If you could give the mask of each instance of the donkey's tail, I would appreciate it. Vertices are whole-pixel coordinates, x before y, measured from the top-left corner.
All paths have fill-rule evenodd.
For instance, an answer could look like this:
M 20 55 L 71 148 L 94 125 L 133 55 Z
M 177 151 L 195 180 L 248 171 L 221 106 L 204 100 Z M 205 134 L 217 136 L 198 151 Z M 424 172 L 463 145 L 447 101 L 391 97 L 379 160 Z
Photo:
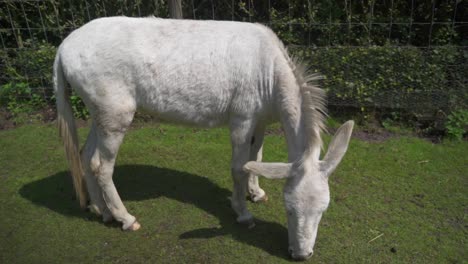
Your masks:
M 74 118 L 67 91 L 65 85 L 65 81 L 59 52 L 57 52 L 53 68 L 53 84 L 56 97 L 57 114 L 57 118 L 60 137 L 61 137 L 64 145 L 67 159 L 69 164 L 77 199 L 79 200 L 81 208 L 85 208 L 87 201 L 87 193 L 83 176 L 84 174 L 80 156 L 77 132 Z

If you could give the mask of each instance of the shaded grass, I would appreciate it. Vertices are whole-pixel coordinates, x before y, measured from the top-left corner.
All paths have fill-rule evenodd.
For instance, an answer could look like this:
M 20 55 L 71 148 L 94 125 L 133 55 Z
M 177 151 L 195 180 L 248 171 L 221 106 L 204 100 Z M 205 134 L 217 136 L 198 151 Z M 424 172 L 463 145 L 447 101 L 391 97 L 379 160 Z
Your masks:
M 205 130 L 162 125 L 145 125 L 128 133 L 120 151 L 114 176 L 115 183 L 129 211 L 138 217 L 143 226 L 141 230 L 133 233 L 121 232 L 118 224 L 104 225 L 92 213 L 80 211 L 72 196 L 72 189 L 62 148 L 57 138 L 57 131 L 53 126 L 33 125 L 0 132 L 0 263 L 74 263 L 79 262 L 182 263 L 244 263 L 248 262 L 269 263 L 288 262 L 286 220 L 282 199 L 282 181 L 261 180 L 261 184 L 271 199 L 265 204 L 249 204 L 249 208 L 257 219 L 257 226 L 250 230 L 236 224 L 228 200 L 232 187 L 229 165 L 230 155 L 229 135 L 226 129 Z M 468 259 L 465 248 L 467 240 L 466 223 L 468 142 L 435 144 L 417 138 L 400 137 L 381 143 L 370 143 L 354 139 L 342 163 L 330 179 L 332 201 L 321 222 L 314 255 L 309 262 L 324 263 L 461 263 Z M 287 161 L 284 139 L 280 135 L 270 134 L 265 139 L 264 159 L 268 161 Z M 81 143 L 89 129 L 80 129 Z

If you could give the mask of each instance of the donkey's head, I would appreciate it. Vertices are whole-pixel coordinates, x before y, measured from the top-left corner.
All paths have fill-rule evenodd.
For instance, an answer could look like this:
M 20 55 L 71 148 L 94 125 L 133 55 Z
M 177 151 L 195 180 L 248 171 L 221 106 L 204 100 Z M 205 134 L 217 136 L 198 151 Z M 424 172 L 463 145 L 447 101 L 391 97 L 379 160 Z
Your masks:
M 291 163 L 275 163 L 249 162 L 243 167 L 246 171 L 272 179 L 288 178 L 284 188 L 284 197 L 288 220 L 289 250 L 292 257 L 297 260 L 305 260 L 312 256 L 318 228 L 323 212 L 327 209 L 330 198 L 328 179 L 329 175 L 333 172 L 342 159 L 347 149 L 354 124 L 354 121 L 349 121 L 340 127 L 331 141 L 327 152 L 323 160 L 319 160 L 316 156 L 304 154 L 301 160 Z

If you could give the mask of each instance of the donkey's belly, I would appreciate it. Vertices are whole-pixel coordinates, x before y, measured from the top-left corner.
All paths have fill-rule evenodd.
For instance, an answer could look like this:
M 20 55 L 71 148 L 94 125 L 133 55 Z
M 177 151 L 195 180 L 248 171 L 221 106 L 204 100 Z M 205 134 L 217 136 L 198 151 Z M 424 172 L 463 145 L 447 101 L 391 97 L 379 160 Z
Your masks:
M 140 97 L 138 104 L 139 108 L 145 112 L 150 114 L 164 121 L 172 123 L 177 123 L 205 127 L 213 127 L 223 125 L 227 123 L 230 115 L 230 96 L 223 96 L 222 91 L 217 91 L 202 89 L 195 89 L 191 88 L 185 88 L 159 89 L 155 88 L 146 90 L 145 95 Z
M 171 123 L 187 125 L 191 126 L 206 127 L 208 128 L 222 126 L 228 124 L 229 114 L 225 113 L 209 113 L 198 111 L 200 112 L 190 112 L 179 109 L 164 110 L 160 109 L 148 108 L 144 107 L 140 107 L 138 111 L 152 116 L 159 120 L 167 123 Z

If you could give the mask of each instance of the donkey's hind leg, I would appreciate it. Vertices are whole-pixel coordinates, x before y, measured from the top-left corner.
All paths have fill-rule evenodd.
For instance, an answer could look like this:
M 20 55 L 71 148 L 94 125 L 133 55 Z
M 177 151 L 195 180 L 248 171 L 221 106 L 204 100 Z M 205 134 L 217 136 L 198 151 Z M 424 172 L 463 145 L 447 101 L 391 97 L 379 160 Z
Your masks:
M 96 118 L 96 122 L 97 148 L 91 160 L 91 169 L 96 177 L 99 186 L 102 192 L 102 197 L 107 207 L 115 219 L 122 223 L 122 230 L 138 230 L 140 226 L 135 217 L 128 213 L 117 191 L 112 178 L 116 157 L 126 131 L 130 125 L 134 114 L 134 110 L 126 112 L 121 112 L 111 111 L 112 115 L 101 112 Z
M 81 152 L 85 177 L 87 188 L 90 198 L 90 209 L 95 213 L 102 216 L 104 222 L 109 222 L 113 220 L 112 214 L 107 207 L 103 198 L 102 192 L 98 184 L 97 179 L 90 167 L 91 161 L 97 150 L 97 130 L 95 122 L 93 122 L 85 144 Z
M 250 143 L 250 161 L 262 161 L 262 154 L 265 126 L 262 124 L 258 124 L 255 130 Z M 250 199 L 254 202 L 258 202 L 267 201 L 268 197 L 265 192 L 261 187 L 260 189 L 259 183 L 258 176 L 253 174 L 249 174 L 248 186 L 247 189 L 250 195 Z

